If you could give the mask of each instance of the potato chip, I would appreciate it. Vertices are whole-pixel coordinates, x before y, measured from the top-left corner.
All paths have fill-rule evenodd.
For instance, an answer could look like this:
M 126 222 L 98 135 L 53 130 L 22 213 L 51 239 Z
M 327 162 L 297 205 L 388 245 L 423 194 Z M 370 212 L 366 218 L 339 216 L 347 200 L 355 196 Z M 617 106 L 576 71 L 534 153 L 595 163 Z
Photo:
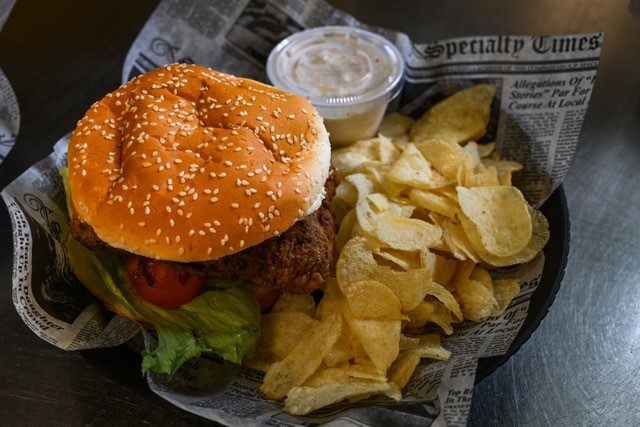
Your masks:
M 458 202 L 458 197 L 456 189 L 457 185 L 451 185 L 439 188 L 433 190 L 433 192 L 448 198 L 452 200 L 456 203 L 457 206 Z
M 427 294 L 432 296 L 439 300 L 445 307 L 449 310 L 460 320 L 462 320 L 463 316 L 459 305 L 457 301 L 450 291 L 435 282 L 431 282 L 428 287 Z
M 477 147 L 480 156 L 483 161 L 493 153 L 495 148 L 495 142 L 491 142 L 491 143 L 482 144 L 478 144 Z
M 431 269 L 433 273 L 433 281 L 443 286 L 448 289 L 448 285 L 452 279 L 455 273 L 457 264 L 456 260 L 449 259 L 439 255 L 434 254 L 434 259 L 435 261 Z
M 408 323 L 405 326 L 405 330 L 411 331 L 415 331 L 420 330 L 430 321 L 436 307 L 432 304 L 429 304 L 423 300 L 419 304 L 416 308 L 406 313 L 408 315 L 409 319 Z
M 399 344 L 399 348 L 401 352 L 404 350 L 409 349 L 415 347 L 420 343 L 419 338 L 411 336 L 408 336 L 404 334 L 401 334 Z
M 284 410 L 289 413 L 295 415 L 306 415 L 318 409 L 347 400 L 351 402 L 364 399 L 376 395 L 385 395 L 397 401 L 401 400 L 401 394 L 398 386 L 392 383 L 359 379 L 352 379 L 346 382 L 336 383 L 317 388 L 307 387 L 295 387 L 289 393 L 285 402 Z
M 342 299 L 340 306 L 343 315 L 351 331 L 360 343 L 374 365 L 379 369 L 386 370 L 397 356 L 399 349 L 399 338 L 401 331 L 401 324 L 400 320 L 369 319 L 356 319 L 351 311 L 346 299 Z
M 419 264 L 414 267 L 417 268 L 424 268 L 430 270 L 433 278 L 433 273 L 436 266 L 436 254 L 429 248 L 422 248 L 419 254 L 419 258 L 420 260 Z
M 357 223 L 357 217 L 355 209 L 351 209 L 344 217 L 340 223 L 339 229 L 335 239 L 334 245 L 337 252 L 339 253 L 348 240 L 353 236 L 354 227 Z
M 476 168 L 477 166 L 481 164 L 481 157 L 479 152 L 478 145 L 475 141 L 469 141 L 468 143 L 461 147 L 462 151 L 469 154 L 471 160 L 471 164 L 472 168 Z
M 313 375 L 306 380 L 303 386 L 317 388 L 337 383 L 347 382 L 350 378 L 348 370 L 336 367 L 321 366 Z
M 347 286 L 351 282 L 370 279 L 375 280 L 375 274 L 372 270 L 376 270 L 378 266 L 373 256 L 373 251 L 376 246 L 371 238 L 356 236 L 350 240 L 344 245 L 336 264 L 336 274 L 337 282 L 343 286 Z
M 338 203 L 344 204 L 345 208 L 348 210 L 349 207 L 353 207 L 356 203 L 358 198 L 358 189 L 345 178 L 336 189 L 336 193 L 334 198 L 332 201 L 332 207 Z
M 343 287 L 351 283 L 363 280 L 376 280 L 381 282 L 391 289 L 401 302 L 403 311 L 411 310 L 416 307 L 426 294 L 431 282 L 431 271 L 424 269 L 420 269 L 405 271 L 396 271 L 388 267 L 377 265 L 373 253 L 376 247 L 375 243 L 371 239 L 363 237 L 353 237 L 344 247 L 337 262 L 336 269 L 337 280 Z
M 368 357 L 363 347 L 347 326 L 344 326 L 338 339 L 334 345 L 324 358 L 324 362 L 327 366 L 332 367 L 338 366 L 351 360 L 367 358 Z
M 520 284 L 518 279 L 502 279 L 493 281 L 493 288 L 494 296 L 498 304 L 497 309 L 492 313 L 492 317 L 498 317 L 502 315 L 515 296 L 517 296 L 520 291 Z
M 395 112 L 385 116 L 382 121 L 377 132 L 380 134 L 390 138 L 396 143 L 399 141 L 401 142 L 408 139 L 409 130 L 415 122 L 415 120 L 405 115 Z
M 527 246 L 532 234 L 531 218 L 524 198 L 521 192 L 515 187 L 503 186 L 481 187 L 467 188 L 459 186 L 457 189 L 460 206 L 463 212 L 475 227 L 480 238 L 482 249 L 491 254 L 500 257 L 511 256 L 521 251 Z
M 432 212 L 430 216 L 440 227 L 442 231 L 442 236 L 445 244 L 452 256 L 459 260 L 464 260 L 471 259 L 477 262 L 479 258 L 475 251 L 464 230 L 461 225 L 456 219 L 452 219 L 438 215 Z
M 388 179 L 394 182 L 404 184 L 412 187 L 424 189 L 437 188 L 448 185 L 451 182 L 434 169 L 431 166 L 414 144 L 411 143 L 406 146 L 399 159 L 393 165 L 387 175 Z
M 523 168 L 522 164 L 514 161 L 494 159 L 495 158 L 482 158 L 481 160 L 482 164 L 486 167 L 494 167 L 499 174 L 505 172 L 515 172 L 519 171 Z
M 342 173 L 346 175 L 357 171 L 362 164 L 370 160 L 367 152 L 365 151 L 361 152 L 350 149 L 353 147 L 342 148 L 344 149 L 333 150 L 331 158 L 335 168 Z
M 316 306 L 313 297 L 309 294 L 298 295 L 294 294 L 282 293 L 270 311 L 270 313 L 291 312 L 300 312 L 306 314 L 312 318 L 315 314 L 315 310 Z
M 421 359 L 420 355 L 411 351 L 402 351 L 389 369 L 389 381 L 396 384 L 401 389 L 403 389 L 410 379 Z
M 488 271 L 484 268 L 476 264 L 469 275 L 469 279 L 479 281 L 484 287 L 493 291 L 492 279 Z
M 358 223 L 368 234 L 372 234 L 375 226 L 377 212 L 374 210 L 374 206 L 371 205 L 370 201 L 376 201 L 380 203 L 379 197 L 374 196 L 374 198 L 370 200 L 368 196 L 374 192 L 373 183 L 366 175 L 358 173 L 350 175 L 345 178 L 345 181 L 350 183 L 357 189 L 357 200 L 355 203 Z
M 373 280 L 350 282 L 346 287 L 342 288 L 343 292 L 353 316 L 360 319 L 373 319 L 377 318 L 388 319 L 400 319 L 404 317 L 401 313 L 401 303 L 392 291 L 386 286 L 380 282 Z
M 370 206 L 377 212 L 387 212 L 390 208 L 389 198 L 385 194 L 381 193 L 371 193 L 366 196 Z
M 460 303 L 464 319 L 472 320 L 477 322 L 485 320 L 489 317 L 498 306 L 497 302 L 493 294 L 492 280 L 486 270 L 479 267 L 475 262 L 469 260 L 467 261 L 458 263 L 458 267 L 451 283 Z
M 378 369 L 377 367 L 372 364 L 370 360 L 367 360 L 366 363 L 355 363 L 350 365 L 348 371 L 349 376 L 353 378 L 373 380 L 377 381 L 386 382 L 387 380 L 387 371 Z
M 390 165 L 373 162 L 368 162 L 363 164 L 361 170 L 364 173 L 371 177 L 377 185 L 385 193 L 390 197 L 398 197 L 407 187 L 405 184 L 393 182 L 388 177 L 388 173 L 391 168 Z
M 549 239 L 549 228 L 547 220 L 542 213 L 537 210 L 527 206 L 532 222 L 532 232 L 531 237 L 525 248 L 516 254 L 504 257 L 500 257 L 492 254 L 484 250 L 480 241 L 480 237 L 473 223 L 464 215 L 460 215 L 460 219 L 469 238 L 474 243 L 474 247 L 478 250 L 479 255 L 487 264 L 498 267 L 504 267 L 529 262 L 539 254 Z
M 453 333 L 452 323 L 454 323 L 454 320 L 451 315 L 451 311 L 444 306 L 441 302 L 434 298 L 426 298 L 424 302 L 425 304 L 429 305 L 432 312 L 430 319 L 428 321 L 432 322 L 442 329 L 445 333 L 449 335 Z
M 488 84 L 480 84 L 461 90 L 444 99 L 429 109 L 423 116 L 419 118 L 410 130 L 410 141 L 419 141 L 433 138 L 437 138 L 452 142 L 461 143 L 478 139 L 484 135 L 489 121 L 491 110 L 491 105 L 495 92 L 495 87 Z
M 399 158 L 401 151 L 396 144 L 394 144 L 392 140 L 383 135 L 364 143 L 368 148 L 371 155 L 371 160 L 378 161 L 384 164 L 388 164 L 394 162 Z
M 367 153 L 368 159 L 385 163 L 391 163 L 398 159 L 401 151 L 393 141 L 392 139 L 384 135 L 377 135 L 379 136 L 363 141 L 359 141 L 355 142 L 345 149 L 348 150 L 354 150 Z M 339 152 L 341 150 L 335 150 Z
M 377 239 L 395 249 L 407 251 L 418 251 L 425 247 L 429 247 L 437 243 L 443 235 L 440 227 L 418 219 L 400 217 L 383 211 L 377 218 L 374 234 Z
M 339 323 L 322 322 L 315 327 L 302 339 L 285 358 L 271 365 L 264 378 L 260 390 L 269 398 L 278 400 L 285 397 L 291 388 L 302 385 L 317 369 L 325 356 L 334 344 L 340 335 L 341 327 Z
M 380 247 L 373 250 L 374 258 L 379 266 L 387 266 L 395 270 L 406 270 L 418 268 L 421 268 L 421 264 L 420 253 L 416 252 L 411 252 L 393 249 L 394 248 Z
M 498 177 L 498 179 L 499 185 L 503 185 L 508 186 L 512 185 L 512 173 L 509 171 L 505 171 L 503 172 L 499 172 Z
M 261 316 L 261 332 L 258 347 L 258 353 L 263 354 L 271 353 L 275 355 L 280 359 L 286 357 L 301 340 L 315 327 L 320 323 L 317 320 L 302 312 L 290 311 L 291 312 L 271 313 L 265 314 Z
M 494 311 L 498 308 L 498 304 L 493 294 L 493 289 L 488 289 L 483 282 L 477 280 L 467 279 L 466 280 L 456 281 L 456 287 L 455 291 L 460 301 L 460 304 L 464 318 L 476 322 L 480 322 L 485 320 L 491 316 Z
M 396 160 L 400 154 L 400 149 L 388 138 L 384 136 L 380 136 L 376 138 L 356 142 L 346 147 L 338 149 L 332 151 L 332 161 L 337 170 L 344 175 L 354 172 L 359 169 L 362 164 L 371 161 L 376 161 L 384 163 L 390 163 Z
M 497 170 L 493 167 L 484 167 L 481 163 L 474 168 L 473 172 L 466 174 L 464 178 L 464 182 L 458 182 L 462 185 L 469 188 L 474 187 L 485 187 L 500 186 L 500 182 L 498 176 Z
M 473 271 L 476 266 L 476 263 L 470 260 L 465 261 L 457 263 L 455 273 L 452 282 L 457 283 L 469 279 Z
M 389 198 L 389 208 L 388 212 L 394 215 L 399 216 L 404 218 L 408 218 L 412 216 L 416 208 L 407 198 L 401 197 Z
M 355 358 L 359 358 L 366 357 L 366 353 L 351 331 L 348 327 L 343 327 L 336 342 L 324 358 L 324 362 L 327 366 L 332 367 Z M 344 302 L 344 297 L 339 288 L 336 278 L 329 278 L 325 288 L 325 291 L 316 311 L 317 318 L 324 322 L 331 322 L 344 324 L 345 320 L 343 316 L 340 308 Z
M 427 358 L 444 361 L 449 359 L 451 352 L 445 349 L 441 345 L 441 340 L 439 335 L 435 334 L 427 334 L 418 337 L 420 342 L 417 346 L 410 349 L 408 351 L 418 354 L 421 358 Z
M 454 218 L 459 209 L 457 203 L 445 196 L 436 192 L 416 189 L 411 189 L 409 193 L 409 198 L 411 202 L 420 207 L 450 218 Z
M 433 334 L 419 336 L 419 344 L 414 347 L 401 352 L 390 368 L 389 373 L 389 380 L 397 385 L 402 389 L 406 385 L 422 358 L 428 358 L 438 360 L 447 360 L 451 353 L 445 349 L 440 344 L 440 336 Z
M 397 356 L 399 349 L 399 337 L 401 330 L 401 322 L 397 320 L 360 319 L 347 320 L 354 336 L 356 337 L 373 363 L 378 369 L 386 371 Z
M 409 311 L 415 308 L 424 298 L 432 286 L 432 275 L 431 271 L 423 268 L 419 269 L 403 271 L 395 271 L 387 267 L 380 267 L 376 269 L 376 278 L 391 289 L 401 302 L 403 311 Z
M 259 350 L 254 356 L 248 359 L 243 359 L 243 365 L 249 368 L 257 370 L 266 373 L 273 364 L 277 362 L 280 358 L 272 353 L 261 352 Z
M 437 139 L 428 139 L 423 141 L 415 143 L 416 148 L 420 151 L 426 160 L 443 176 L 450 179 L 454 179 L 458 176 L 459 168 L 473 169 L 472 156 L 465 152 L 458 143 Z

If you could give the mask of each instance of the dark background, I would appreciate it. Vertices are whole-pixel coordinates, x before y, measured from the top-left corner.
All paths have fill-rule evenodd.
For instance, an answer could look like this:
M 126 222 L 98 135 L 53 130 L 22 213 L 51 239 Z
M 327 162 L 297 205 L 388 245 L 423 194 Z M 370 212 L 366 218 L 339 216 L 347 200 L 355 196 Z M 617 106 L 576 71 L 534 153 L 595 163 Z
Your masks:
M 640 304 L 639 227 L 640 192 L 640 21 L 634 18 L 629 2 L 604 0 L 482 1 L 336 1 L 330 2 L 369 24 L 401 30 L 420 42 L 458 36 L 506 34 L 557 34 L 605 31 L 605 41 L 597 81 L 573 167 L 564 185 L 572 221 L 572 247 L 566 276 L 555 303 L 539 328 L 515 356 L 475 388 L 470 425 L 638 425 L 640 393 Z M 156 4 L 156 0 L 72 1 L 19 0 L 0 35 L 0 66 L 13 86 L 20 105 L 21 123 L 17 144 L 0 166 L 0 188 L 8 184 L 29 166 L 49 154 L 54 143 L 71 129 L 92 103 L 119 85 L 124 56 Z M 158 401 L 143 390 L 129 388 L 101 369 L 90 355 L 59 350 L 39 339 L 22 323 L 11 302 L 12 245 L 10 224 L 4 203 L 0 206 L 0 425 L 198 425 L 203 420 Z M 121 358 L 123 353 L 114 351 L 109 357 Z

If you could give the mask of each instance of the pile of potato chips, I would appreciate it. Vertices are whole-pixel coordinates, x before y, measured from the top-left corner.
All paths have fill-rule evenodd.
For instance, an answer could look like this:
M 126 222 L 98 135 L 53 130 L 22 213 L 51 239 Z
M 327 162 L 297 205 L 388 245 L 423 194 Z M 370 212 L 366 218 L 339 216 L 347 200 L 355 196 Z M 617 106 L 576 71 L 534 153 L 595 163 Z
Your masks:
M 336 243 L 336 274 L 328 282 L 318 305 L 311 296 L 283 295 L 270 312 L 262 316 L 262 332 L 257 356 L 246 363 L 266 373 L 261 390 L 268 398 L 285 399 L 285 411 L 300 415 L 343 401 L 353 402 L 377 395 L 385 395 L 396 400 L 422 358 L 446 360 L 451 354 L 440 345 L 440 333 L 451 334 L 455 324 L 467 320 L 478 322 L 501 315 L 520 288 L 518 280 L 493 280 L 489 272 L 491 268 L 527 263 L 540 252 L 549 237 L 547 221 L 541 213 L 529 206 L 518 189 L 511 185 L 511 174 L 521 168 L 520 164 L 500 159 L 493 151 L 493 144 L 480 145 L 473 142 L 485 134 L 495 90 L 493 86 L 482 84 L 461 91 L 435 105 L 416 121 L 396 113 L 386 117 L 377 137 L 334 151 L 333 162 L 343 179 L 333 203 L 340 226 Z

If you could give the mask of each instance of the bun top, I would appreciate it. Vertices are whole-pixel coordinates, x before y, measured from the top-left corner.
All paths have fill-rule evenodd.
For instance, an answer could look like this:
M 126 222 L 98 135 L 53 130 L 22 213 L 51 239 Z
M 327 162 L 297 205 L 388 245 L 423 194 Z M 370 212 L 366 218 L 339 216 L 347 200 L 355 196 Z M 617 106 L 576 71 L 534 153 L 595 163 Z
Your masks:
M 137 77 L 94 104 L 79 122 L 70 140 L 68 152 L 69 179 L 72 205 L 78 218 L 92 227 L 99 238 L 111 246 L 151 258 L 183 262 L 210 260 L 241 251 L 279 234 L 320 206 L 330 165 L 330 144 L 323 122 L 312 105 L 303 98 L 253 80 L 238 78 L 195 65 L 173 64 Z

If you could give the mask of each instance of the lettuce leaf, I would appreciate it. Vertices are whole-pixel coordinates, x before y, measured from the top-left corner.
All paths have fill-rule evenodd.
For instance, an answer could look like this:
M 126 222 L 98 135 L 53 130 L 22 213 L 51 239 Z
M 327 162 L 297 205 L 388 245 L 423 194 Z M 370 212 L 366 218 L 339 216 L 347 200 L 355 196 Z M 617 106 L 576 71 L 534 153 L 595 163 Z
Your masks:
M 204 353 L 214 353 L 226 360 L 240 364 L 244 357 L 253 356 L 260 334 L 260 309 L 257 301 L 249 289 L 237 280 L 217 280 L 214 287 L 207 286 L 206 291 L 188 303 L 174 309 L 163 309 L 142 299 L 132 288 L 121 257 L 105 251 L 98 252 L 90 251 L 70 236 L 65 244 L 74 272 L 80 281 L 110 308 L 114 311 L 129 314 L 153 326 L 157 333 L 158 343 L 154 349 L 147 349 L 143 354 L 142 371 L 173 375 L 183 363 Z M 66 171 L 60 171 L 66 182 Z

